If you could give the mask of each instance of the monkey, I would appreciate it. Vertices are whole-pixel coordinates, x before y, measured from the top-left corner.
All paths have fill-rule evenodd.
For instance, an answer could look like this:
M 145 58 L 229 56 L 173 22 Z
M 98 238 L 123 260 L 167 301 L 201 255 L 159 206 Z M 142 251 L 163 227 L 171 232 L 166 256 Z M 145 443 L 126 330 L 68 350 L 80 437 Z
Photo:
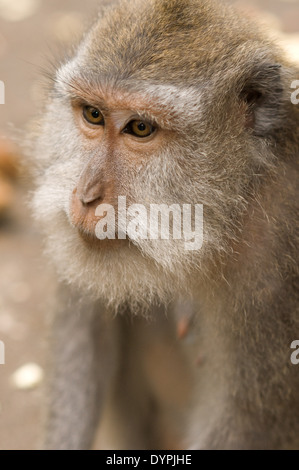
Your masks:
M 116 0 L 105 6 L 72 55 L 58 67 L 37 130 L 32 151 L 36 167 L 36 182 L 32 202 L 34 215 L 45 234 L 46 251 L 57 272 L 57 302 L 51 322 L 50 364 L 43 449 L 91 449 L 94 445 L 97 431 L 101 449 L 299 449 L 299 370 L 290 361 L 292 342 L 299 338 L 298 281 L 298 195 L 299 107 L 291 103 L 291 85 L 299 76 L 298 68 L 287 60 L 278 46 L 255 24 L 229 6 L 209 0 Z M 183 229 L 183 219 L 177 219 L 173 205 L 203 208 L 202 242 L 198 249 L 187 250 L 184 238 L 174 237 L 174 228 Z M 173 237 L 154 236 L 148 221 L 152 204 L 170 206 L 169 223 Z M 124 226 L 118 215 L 121 202 L 139 224 Z M 191 221 L 194 228 L 196 212 L 191 212 Z M 116 217 L 112 223 L 107 213 Z

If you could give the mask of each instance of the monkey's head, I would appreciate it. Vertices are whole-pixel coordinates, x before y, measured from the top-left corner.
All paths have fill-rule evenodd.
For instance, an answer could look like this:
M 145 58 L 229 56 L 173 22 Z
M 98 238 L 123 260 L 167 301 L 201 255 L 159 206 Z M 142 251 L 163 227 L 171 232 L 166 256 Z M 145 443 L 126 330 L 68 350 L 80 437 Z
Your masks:
M 288 73 L 272 44 L 268 43 L 248 22 L 223 7 L 205 0 L 124 0 L 106 10 L 86 35 L 73 57 L 57 70 L 36 146 L 36 155 L 41 171 L 34 201 L 36 217 L 43 222 L 48 235 L 49 249 L 62 277 L 117 305 L 125 299 L 134 302 L 145 302 L 156 297 L 164 300 L 174 293 L 191 290 L 195 279 L 203 281 L 214 268 L 218 270 L 232 252 L 232 244 L 239 240 L 252 203 L 260 192 L 266 174 L 274 171 L 280 157 L 287 158 L 282 138 L 289 125 Z M 195 205 L 203 205 L 203 242 L 191 249 L 187 249 L 184 224 L 197 223 Z M 168 208 L 175 203 L 175 210 L 169 218 L 169 239 L 160 239 L 162 220 L 157 225 L 151 224 L 151 208 L 162 204 Z M 120 221 L 120 204 L 127 212 L 126 221 Z

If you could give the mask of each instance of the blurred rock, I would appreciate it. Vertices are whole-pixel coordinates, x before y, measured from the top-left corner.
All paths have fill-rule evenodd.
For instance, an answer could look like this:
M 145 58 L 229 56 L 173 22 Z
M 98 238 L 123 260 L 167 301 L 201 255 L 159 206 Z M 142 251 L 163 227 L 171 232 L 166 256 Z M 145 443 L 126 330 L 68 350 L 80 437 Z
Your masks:
M 0 139 L 0 217 L 10 208 L 13 202 L 15 193 L 15 181 L 17 177 L 18 171 L 18 167 L 17 163 L 18 159 L 16 150 L 13 144 L 9 140 Z
M 0 177 L 0 215 L 7 211 L 8 208 L 12 205 L 14 198 L 14 191 L 12 185 L 6 179 L 1 177 L 1 174 Z
M 12 142 L 6 139 L 0 138 L 0 174 L 7 176 L 11 178 L 16 178 L 18 165 L 17 164 L 18 160 L 16 148 Z
M 11 378 L 11 382 L 16 389 L 26 390 L 31 389 L 36 387 L 42 382 L 44 374 L 43 369 L 38 365 L 34 363 L 28 363 L 15 371 Z

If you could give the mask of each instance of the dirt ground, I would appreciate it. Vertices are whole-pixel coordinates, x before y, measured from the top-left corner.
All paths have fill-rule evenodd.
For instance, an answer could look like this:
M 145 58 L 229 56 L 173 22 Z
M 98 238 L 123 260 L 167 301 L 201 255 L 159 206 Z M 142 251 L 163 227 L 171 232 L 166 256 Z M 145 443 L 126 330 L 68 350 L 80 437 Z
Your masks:
M 28 185 L 24 182 L 14 183 L 14 199 L 5 215 L 0 212 L 0 340 L 5 344 L 5 364 L 0 366 L 0 450 L 34 449 L 38 447 L 43 406 L 43 373 L 45 365 L 46 339 L 46 320 L 53 294 L 53 275 L 41 255 L 42 243 L 37 227 L 33 225 L 26 204 L 28 193 Z M 0 79 L 5 85 L 5 104 L 0 104 L 0 136 L 23 140 L 20 130 L 26 134 L 26 127 L 29 121 L 38 114 L 45 86 L 44 72 L 55 57 L 63 54 L 95 16 L 98 0 L 90 0 L 84 2 L 77 0 L 0 0 Z M 299 62 L 299 0 L 239 0 L 234 2 L 251 14 L 263 18 L 266 27 L 271 30 L 287 45 L 289 54 Z M 16 379 L 15 372 L 20 368 L 31 363 L 39 366 L 26 385 L 26 378 Z

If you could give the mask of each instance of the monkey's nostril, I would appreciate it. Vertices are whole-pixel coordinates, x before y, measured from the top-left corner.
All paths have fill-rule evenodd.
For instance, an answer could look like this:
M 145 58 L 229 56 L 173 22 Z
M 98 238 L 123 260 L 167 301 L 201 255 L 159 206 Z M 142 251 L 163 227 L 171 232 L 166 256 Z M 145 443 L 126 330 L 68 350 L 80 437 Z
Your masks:
M 73 189 L 73 195 L 80 201 L 83 206 L 87 206 L 94 203 L 95 202 L 101 203 L 103 200 L 105 196 L 105 191 L 103 187 L 103 185 L 97 185 L 99 184 L 93 185 L 88 185 L 81 187 L 80 182 L 79 184 L 74 191 Z
M 93 203 L 98 202 L 99 204 L 103 201 L 104 197 L 102 195 L 100 196 L 89 196 L 91 197 L 85 196 L 80 197 L 81 204 L 85 206 L 90 205 Z

